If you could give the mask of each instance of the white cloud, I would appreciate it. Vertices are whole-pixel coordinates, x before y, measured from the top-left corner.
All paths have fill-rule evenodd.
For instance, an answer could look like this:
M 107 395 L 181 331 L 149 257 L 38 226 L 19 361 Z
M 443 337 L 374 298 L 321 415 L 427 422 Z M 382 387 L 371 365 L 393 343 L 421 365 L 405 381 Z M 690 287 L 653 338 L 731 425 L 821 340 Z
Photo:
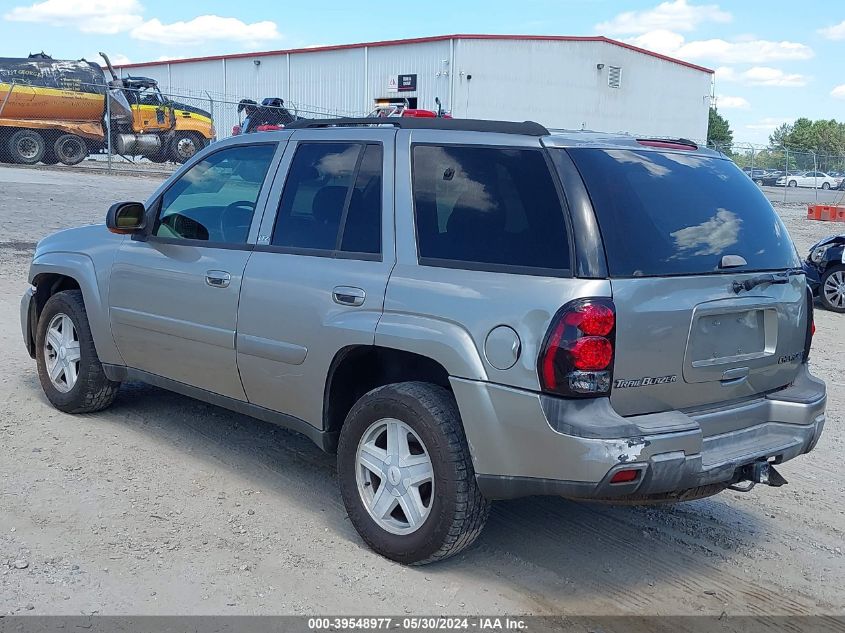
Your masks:
M 657 30 L 692 31 L 702 23 L 709 22 L 726 23 L 732 20 L 731 14 L 721 10 L 718 5 L 691 5 L 685 0 L 675 0 L 661 3 L 652 9 L 637 11 L 623 12 L 610 20 L 596 25 L 596 31 L 606 34 L 639 34 Z
M 718 109 L 748 109 L 752 106 L 747 99 L 737 96 L 718 95 L 715 102 Z
M 715 69 L 715 74 L 717 82 L 720 81 L 726 81 L 731 82 L 738 81 L 739 75 L 736 70 L 732 67 L 728 66 L 721 66 Z
M 142 8 L 138 0 L 46 0 L 27 6 L 14 7 L 2 17 L 9 21 L 43 23 L 54 26 L 73 27 L 85 33 L 114 34 L 129 30 L 142 22 L 141 12 Z
M 793 118 L 773 117 L 765 117 L 755 123 L 746 125 L 746 129 L 757 130 L 771 131 L 785 123 L 789 123 L 793 121 Z
M 835 98 L 841 99 L 845 99 L 845 84 L 836 86 L 831 92 L 830 95 Z
M 814 52 L 807 45 L 795 42 L 785 41 L 754 40 L 730 41 L 720 39 L 700 40 L 687 42 L 682 34 L 666 30 L 655 30 L 631 39 L 630 43 L 646 49 L 687 60 L 700 60 L 725 64 L 748 63 L 754 64 L 787 60 L 805 60 L 814 57 Z
M 820 29 L 818 32 L 824 37 L 831 40 L 841 40 L 845 39 L 845 19 L 841 23 Z
M 788 74 L 780 69 L 768 67 L 753 67 L 743 73 L 743 78 L 753 85 L 788 87 L 800 87 L 805 86 L 807 82 L 807 78 L 803 75 L 794 73 Z
M 795 73 L 787 73 L 780 69 L 770 67 L 756 66 L 742 72 L 737 72 L 733 67 L 721 67 L 716 70 L 716 81 L 733 82 L 741 82 L 747 85 L 785 87 L 804 87 L 808 82 L 808 77 Z
M 235 18 L 228 18 L 215 15 L 203 15 L 188 21 L 182 21 L 166 24 L 154 18 L 132 29 L 131 36 L 136 39 L 164 44 L 184 46 L 199 44 L 215 40 L 234 41 L 246 46 L 255 46 L 280 37 L 276 23 L 269 21 L 247 23 Z

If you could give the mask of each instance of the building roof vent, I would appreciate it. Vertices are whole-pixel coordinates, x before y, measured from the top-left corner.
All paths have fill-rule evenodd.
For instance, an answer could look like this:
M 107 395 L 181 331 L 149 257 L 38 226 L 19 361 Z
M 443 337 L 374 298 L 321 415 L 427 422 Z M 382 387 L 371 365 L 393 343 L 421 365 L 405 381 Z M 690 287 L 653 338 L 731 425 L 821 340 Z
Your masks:
M 621 88 L 622 72 L 621 67 L 613 66 L 609 66 L 608 73 L 608 86 L 612 88 Z

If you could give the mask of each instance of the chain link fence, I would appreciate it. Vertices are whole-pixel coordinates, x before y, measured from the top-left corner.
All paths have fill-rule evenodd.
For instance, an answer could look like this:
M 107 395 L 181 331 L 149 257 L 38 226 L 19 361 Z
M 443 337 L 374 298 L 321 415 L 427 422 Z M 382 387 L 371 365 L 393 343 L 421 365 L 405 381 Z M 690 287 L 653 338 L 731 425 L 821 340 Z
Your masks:
M 279 99 L 238 98 L 206 91 L 184 90 L 170 94 L 161 92 L 154 80 L 126 77 L 109 83 L 86 84 L 77 82 L 67 90 L 48 89 L 24 83 L 0 83 L 0 163 L 82 166 L 86 168 L 143 172 L 171 172 L 211 142 L 234 135 L 277 129 L 298 119 L 360 117 L 367 113 L 331 110 L 284 101 Z M 713 146 L 733 159 L 759 186 L 808 187 L 819 190 L 840 188 L 845 177 L 845 154 L 805 151 L 737 142 L 727 146 Z
M 834 153 L 800 150 L 784 146 L 766 146 L 747 143 L 734 143 L 728 146 L 714 145 L 713 147 L 728 156 L 759 185 L 764 187 L 797 188 L 812 189 L 818 191 L 845 189 L 845 153 Z M 787 200 L 787 194 L 784 190 L 783 197 Z
M 73 90 L 58 90 L 18 83 L 0 84 L 0 164 L 77 166 L 85 168 L 142 172 L 171 172 L 203 148 L 219 139 L 238 134 L 278 129 L 298 119 L 329 118 L 362 115 L 305 106 L 280 99 L 241 99 L 192 91 L 177 93 L 162 93 L 154 81 L 141 78 L 124 78 L 121 86 L 111 87 L 101 84 L 75 84 Z

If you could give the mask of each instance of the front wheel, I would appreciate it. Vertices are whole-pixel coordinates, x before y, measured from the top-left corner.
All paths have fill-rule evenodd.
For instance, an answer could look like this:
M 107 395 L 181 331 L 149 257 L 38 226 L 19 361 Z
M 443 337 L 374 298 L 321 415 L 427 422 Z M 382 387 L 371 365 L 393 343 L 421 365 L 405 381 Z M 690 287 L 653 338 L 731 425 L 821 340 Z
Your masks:
M 791 188 L 796 188 L 797 186 L 797 181 L 793 180 L 790 180 L 788 186 Z
M 170 158 L 175 162 L 180 164 L 184 163 L 205 147 L 205 143 L 203 138 L 194 132 L 178 132 L 174 137 L 171 144 Z
M 338 470 L 341 493 L 351 522 L 370 547 L 381 555 L 404 564 L 425 564 L 450 557 L 472 544 L 481 532 L 489 512 L 489 503 L 479 491 L 456 403 L 452 394 L 442 387 L 426 383 L 408 382 L 380 387 L 363 396 L 351 410 L 341 430 L 338 451 Z
M 764 183 L 763 182 L 761 179 L 757 179 L 755 182 L 757 185 L 762 187 Z
M 116 397 L 120 383 L 109 380 L 105 375 L 95 348 L 82 295 L 78 289 L 58 292 L 47 301 L 39 318 L 36 334 L 36 356 L 39 379 L 46 396 L 57 409 L 69 413 L 85 413 L 97 411 L 108 407 Z
M 845 266 L 839 266 L 827 270 L 822 277 L 821 282 L 821 290 L 819 293 L 820 300 L 825 308 L 834 312 L 845 313 Z

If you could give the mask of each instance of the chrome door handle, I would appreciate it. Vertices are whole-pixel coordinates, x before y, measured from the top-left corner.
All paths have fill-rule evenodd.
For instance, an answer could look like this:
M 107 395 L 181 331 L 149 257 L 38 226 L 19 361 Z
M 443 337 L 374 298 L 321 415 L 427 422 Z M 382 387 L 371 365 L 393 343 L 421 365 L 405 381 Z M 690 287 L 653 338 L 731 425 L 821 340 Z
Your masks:
M 336 286 L 333 290 L 332 296 L 335 303 L 346 306 L 359 306 L 363 305 L 366 295 L 365 291 L 361 288 L 345 286 Z
M 207 285 L 217 288 L 227 288 L 229 285 L 231 280 L 231 276 L 228 272 L 216 270 L 208 270 L 205 277 Z

